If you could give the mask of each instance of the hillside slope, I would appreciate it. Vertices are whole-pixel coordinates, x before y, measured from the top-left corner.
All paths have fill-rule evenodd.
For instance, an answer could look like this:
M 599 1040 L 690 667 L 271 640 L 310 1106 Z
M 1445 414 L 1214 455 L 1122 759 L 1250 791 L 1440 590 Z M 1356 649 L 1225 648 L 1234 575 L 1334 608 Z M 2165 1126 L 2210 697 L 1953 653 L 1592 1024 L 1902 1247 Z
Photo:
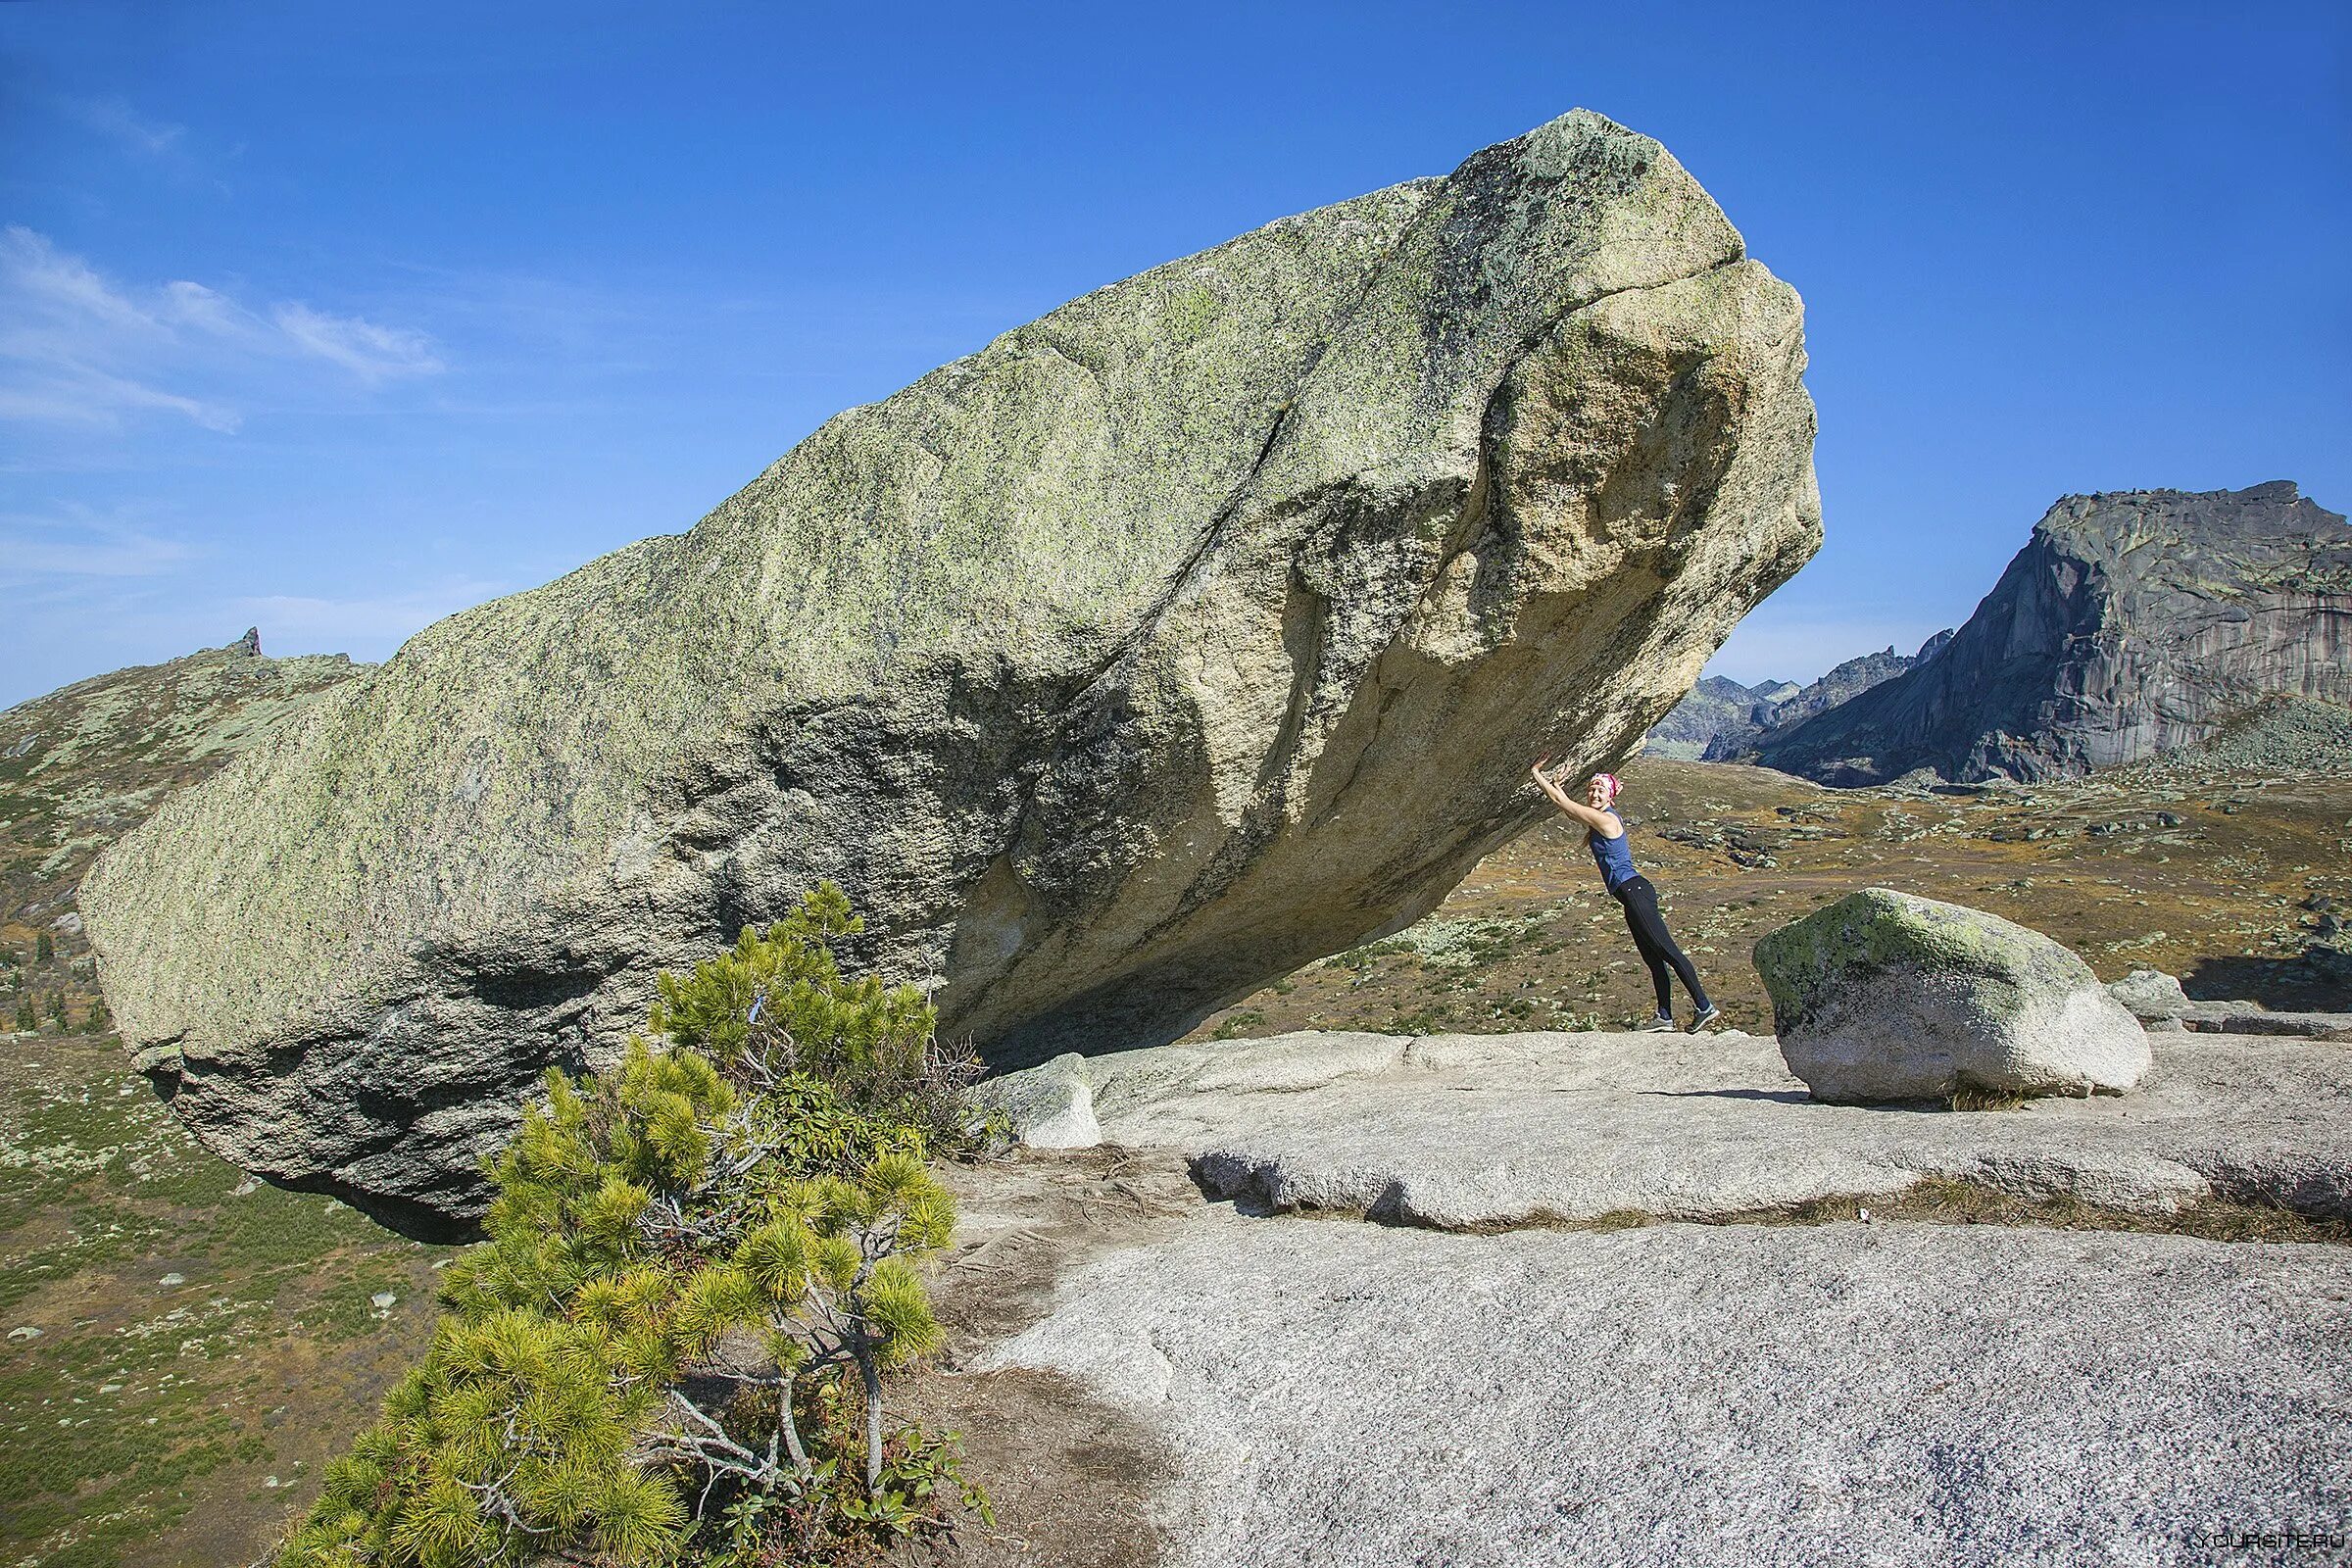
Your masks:
M 51 999 L 60 996 L 74 1028 L 87 1023 L 96 997 L 74 897 L 80 878 L 100 850 L 147 817 L 173 793 L 212 774 L 321 696 L 368 669 L 340 655 L 274 659 L 262 654 L 257 630 L 234 642 L 163 663 L 126 668 L 81 680 L 0 712 L 0 1030 L 12 1023 L 19 1001 L 37 997 L 36 1015 L 52 1025 Z M 44 934 L 51 957 L 40 958 Z
M 88 678 L 0 712 L 0 1037 L 8 1055 L 0 1110 L 0 1293 L 9 1355 L 0 1369 L 0 1560 L 84 1568 L 188 1568 L 253 1559 L 333 1451 L 344 1446 L 429 1333 L 435 1257 L 328 1200 L 262 1187 L 201 1148 L 128 1067 L 100 1011 L 74 900 L 80 877 L 99 849 L 327 693 L 367 672 L 341 656 L 268 659 L 251 633 L 226 647 Z M 36 1028 L 15 1029 L 24 1006 Z

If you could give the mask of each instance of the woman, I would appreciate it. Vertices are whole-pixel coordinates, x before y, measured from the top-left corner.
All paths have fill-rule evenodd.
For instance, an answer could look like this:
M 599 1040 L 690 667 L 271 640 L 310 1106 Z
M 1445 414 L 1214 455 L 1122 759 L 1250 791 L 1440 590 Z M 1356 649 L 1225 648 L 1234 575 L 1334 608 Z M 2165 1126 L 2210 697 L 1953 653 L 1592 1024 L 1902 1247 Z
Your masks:
M 1587 842 L 1601 872 L 1608 893 L 1621 904 L 1630 932 L 1653 981 L 1657 1010 L 1654 1018 L 1641 1027 L 1645 1031 L 1671 1031 L 1676 1027 L 1672 1012 L 1670 976 L 1679 976 L 1696 1008 L 1690 1030 L 1700 1031 L 1720 1019 L 1720 1010 L 1709 1001 L 1690 960 L 1669 934 L 1659 910 L 1654 887 L 1635 869 L 1623 820 L 1613 807 L 1622 787 L 1615 775 L 1604 772 L 1592 774 L 1587 788 L 1587 805 L 1572 801 L 1549 771 L 1547 756 L 1535 763 L 1532 774 L 1556 807 L 1588 828 Z

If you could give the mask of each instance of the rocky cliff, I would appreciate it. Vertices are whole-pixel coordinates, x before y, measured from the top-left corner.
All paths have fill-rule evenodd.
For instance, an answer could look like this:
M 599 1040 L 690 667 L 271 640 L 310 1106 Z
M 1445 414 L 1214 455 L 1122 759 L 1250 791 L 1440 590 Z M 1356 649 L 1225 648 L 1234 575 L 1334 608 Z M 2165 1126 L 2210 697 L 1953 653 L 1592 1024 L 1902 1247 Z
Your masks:
M 1893 647 L 1843 662 L 1813 683 L 1768 682 L 1749 687 L 1720 676 L 1705 677 L 1644 737 L 1643 754 L 1685 760 L 1733 761 L 1751 760 L 1763 736 L 1844 702 L 1928 661 L 1955 635 L 1948 629 L 1935 634 L 1913 655 L 1898 654 Z
M 1841 662 L 1819 679 L 1788 696 L 1776 696 L 1754 715 L 1754 729 L 1746 735 L 1728 730 L 1715 736 L 1702 756 L 1704 760 L 1751 760 L 1764 737 L 1844 703 L 1925 663 L 1946 647 L 1956 633 L 1948 628 L 1933 635 L 1912 655 L 1902 655 L 1890 647 Z
M 2146 491 L 2069 497 L 2052 507 L 1987 597 L 1936 660 L 1761 741 L 1756 754 L 1763 764 L 1837 785 L 1878 783 L 1923 766 L 1955 780 L 2048 779 L 2174 751 L 2204 740 L 2266 697 L 2298 697 L 2340 706 L 2352 701 L 2352 529 L 2284 480 L 2233 492 Z
M 416 1228 L 470 1214 L 481 1196 L 477 1166 L 545 1064 L 606 1058 L 642 1017 L 657 970 L 680 967 L 831 877 L 872 921 L 852 963 L 933 988 L 944 1025 L 1004 1062 L 1163 1041 L 1265 979 L 1416 919 L 1491 849 L 1540 815 L 1526 760 L 1548 746 L 1585 767 L 1619 760 L 1688 687 L 1734 622 L 1807 559 L 1820 540 L 1799 305 L 1663 147 L 1581 111 L 1430 178 L 1301 216 L 1086 296 L 813 434 L 684 535 L 647 539 L 544 587 L 445 619 L 107 854 L 83 889 L 105 985 L 129 1042 L 152 1051 L 189 1125 L 248 1169 L 340 1194 Z
M 1701 760 L 1721 736 L 1753 738 L 1775 706 L 1794 696 L 1803 689 L 1791 682 L 1767 682 L 1751 687 L 1722 676 L 1705 676 L 1643 737 L 1642 755 L 1686 760 Z

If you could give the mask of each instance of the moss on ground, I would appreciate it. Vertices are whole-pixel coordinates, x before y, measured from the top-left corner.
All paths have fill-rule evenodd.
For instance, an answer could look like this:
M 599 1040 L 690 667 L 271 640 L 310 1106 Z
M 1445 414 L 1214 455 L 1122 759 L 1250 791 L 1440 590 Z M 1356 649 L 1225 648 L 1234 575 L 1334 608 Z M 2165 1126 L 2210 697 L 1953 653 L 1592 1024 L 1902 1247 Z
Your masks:
M 256 1184 L 199 1148 L 122 1061 L 118 1042 L 106 1036 L 25 1040 L 0 1102 L 0 1559 L 20 1568 L 101 1568 L 247 1561 L 266 1544 L 290 1506 L 307 1501 L 324 1457 L 367 1421 L 389 1379 L 416 1351 L 429 1326 L 435 1261 L 447 1252 L 396 1238 L 335 1201 Z M 388 1312 L 370 1299 L 387 1291 L 397 1298 Z

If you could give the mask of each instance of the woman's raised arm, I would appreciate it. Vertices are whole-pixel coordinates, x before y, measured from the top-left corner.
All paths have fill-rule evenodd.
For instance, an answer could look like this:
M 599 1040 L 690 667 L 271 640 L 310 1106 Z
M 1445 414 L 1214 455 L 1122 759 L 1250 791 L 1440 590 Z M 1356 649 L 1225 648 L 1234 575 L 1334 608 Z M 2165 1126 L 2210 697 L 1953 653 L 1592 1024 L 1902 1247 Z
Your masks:
M 1607 812 L 1598 810 L 1574 800 L 1563 791 L 1547 770 L 1550 759 L 1546 756 L 1537 760 L 1531 771 L 1541 788 L 1559 809 L 1592 830 L 1609 838 L 1621 837 L 1624 830 L 1621 820 Z

